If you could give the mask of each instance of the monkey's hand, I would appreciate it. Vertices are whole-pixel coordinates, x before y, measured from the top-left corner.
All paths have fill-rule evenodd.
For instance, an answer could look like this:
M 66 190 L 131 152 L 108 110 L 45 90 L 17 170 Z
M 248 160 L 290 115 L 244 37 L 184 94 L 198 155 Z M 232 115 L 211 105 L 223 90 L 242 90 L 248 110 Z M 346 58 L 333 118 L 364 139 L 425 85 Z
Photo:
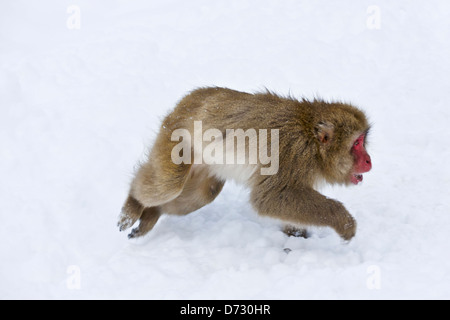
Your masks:
M 355 236 L 356 232 L 357 224 L 355 220 L 341 203 L 337 201 L 329 199 L 329 201 L 333 201 L 332 210 L 334 218 L 334 222 L 332 226 L 339 235 L 346 241 L 351 240 Z

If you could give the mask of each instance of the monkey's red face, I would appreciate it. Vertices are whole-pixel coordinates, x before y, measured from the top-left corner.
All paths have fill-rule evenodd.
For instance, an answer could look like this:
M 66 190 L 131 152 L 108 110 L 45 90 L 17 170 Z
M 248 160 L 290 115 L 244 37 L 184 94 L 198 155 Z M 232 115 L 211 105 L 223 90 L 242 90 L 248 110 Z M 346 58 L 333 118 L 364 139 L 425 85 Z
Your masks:
M 366 133 L 364 133 L 355 140 L 351 149 L 352 154 L 354 159 L 354 164 L 351 176 L 350 175 L 350 180 L 353 184 L 357 184 L 363 180 L 363 173 L 370 171 L 372 167 L 371 159 L 365 148 L 365 139 Z

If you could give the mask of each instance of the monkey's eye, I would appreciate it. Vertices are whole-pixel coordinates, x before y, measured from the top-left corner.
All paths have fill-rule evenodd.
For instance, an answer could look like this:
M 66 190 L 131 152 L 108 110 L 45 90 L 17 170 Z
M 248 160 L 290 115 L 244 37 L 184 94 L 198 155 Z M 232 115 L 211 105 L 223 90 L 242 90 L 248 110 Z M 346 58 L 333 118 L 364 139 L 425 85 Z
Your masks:
M 364 135 L 361 135 L 360 137 L 356 139 L 353 145 L 353 147 L 357 147 L 362 143 L 363 145 L 364 141 Z

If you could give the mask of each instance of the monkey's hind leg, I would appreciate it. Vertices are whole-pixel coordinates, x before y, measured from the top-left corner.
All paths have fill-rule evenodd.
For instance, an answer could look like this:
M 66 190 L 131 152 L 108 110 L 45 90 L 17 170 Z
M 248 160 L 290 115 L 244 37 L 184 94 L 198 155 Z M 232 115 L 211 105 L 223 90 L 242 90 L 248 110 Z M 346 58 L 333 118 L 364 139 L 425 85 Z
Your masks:
M 128 229 L 140 218 L 146 208 L 157 207 L 174 199 L 182 192 L 190 171 L 191 164 L 175 164 L 171 159 L 171 147 L 173 147 L 173 142 L 164 140 L 164 135 L 160 134 L 156 143 L 147 162 L 141 165 L 132 182 L 129 195 L 120 215 L 118 225 L 121 231 Z M 148 228 L 141 227 L 141 231 Z
M 188 178 L 180 195 L 174 199 L 166 203 L 159 206 L 149 207 L 144 209 L 140 216 L 138 227 L 134 228 L 128 236 L 129 239 L 143 236 L 149 232 L 154 226 L 163 213 L 178 215 L 185 215 L 198 209 L 213 201 L 221 191 L 225 182 L 220 180 L 213 176 L 209 176 L 209 170 L 205 167 L 193 167 L 190 172 Z
M 171 201 L 161 205 L 161 208 L 164 213 L 179 215 L 185 215 L 199 209 L 214 200 L 221 191 L 225 182 L 219 179 L 214 176 L 210 176 L 208 167 L 204 166 L 192 166 L 189 176 L 180 195 Z

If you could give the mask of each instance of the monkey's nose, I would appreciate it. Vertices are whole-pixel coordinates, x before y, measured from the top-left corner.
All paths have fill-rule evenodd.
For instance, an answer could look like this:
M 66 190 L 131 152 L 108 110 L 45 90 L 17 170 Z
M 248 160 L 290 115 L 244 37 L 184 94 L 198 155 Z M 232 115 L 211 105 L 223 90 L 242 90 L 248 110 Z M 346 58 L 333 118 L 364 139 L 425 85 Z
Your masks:
M 371 159 L 369 155 L 367 155 L 365 162 L 367 166 L 367 170 L 370 170 L 372 167 Z

